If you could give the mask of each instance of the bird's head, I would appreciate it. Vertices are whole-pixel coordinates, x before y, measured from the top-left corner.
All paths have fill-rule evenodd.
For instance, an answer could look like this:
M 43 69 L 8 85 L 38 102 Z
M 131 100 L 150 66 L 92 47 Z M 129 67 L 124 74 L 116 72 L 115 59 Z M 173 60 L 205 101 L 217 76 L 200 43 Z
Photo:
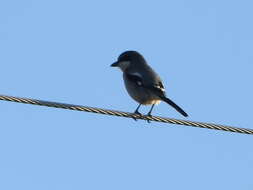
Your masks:
M 112 64 L 111 66 L 114 67 L 119 67 L 123 72 L 127 69 L 135 64 L 135 65 L 140 63 L 144 59 L 141 54 L 135 51 L 125 51 L 127 52 L 123 52 L 118 58 L 117 61 Z

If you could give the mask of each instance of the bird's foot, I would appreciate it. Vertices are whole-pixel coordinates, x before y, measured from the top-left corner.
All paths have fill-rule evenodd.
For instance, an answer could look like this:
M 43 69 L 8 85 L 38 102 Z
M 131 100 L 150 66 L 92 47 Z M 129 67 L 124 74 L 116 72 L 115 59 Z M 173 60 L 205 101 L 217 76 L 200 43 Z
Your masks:
M 141 118 L 142 114 L 140 112 L 136 111 L 132 114 L 134 115 L 135 114 L 139 115 Z M 137 117 L 136 119 L 133 115 L 133 118 L 136 122 L 137 121 Z
M 149 117 L 152 117 L 151 113 L 150 112 L 145 116 Z M 150 123 L 151 123 L 150 119 L 147 118 L 147 122 Z

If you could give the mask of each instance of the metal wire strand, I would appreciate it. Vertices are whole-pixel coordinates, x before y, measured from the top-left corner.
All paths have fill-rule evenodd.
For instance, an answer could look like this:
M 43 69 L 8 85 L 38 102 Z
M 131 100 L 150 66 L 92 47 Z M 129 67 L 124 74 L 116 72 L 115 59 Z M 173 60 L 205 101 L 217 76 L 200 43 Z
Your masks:
M 27 98 L 22 98 L 10 96 L 2 95 L 0 95 L 0 100 L 15 102 L 29 104 L 44 106 L 51 107 L 66 109 L 78 111 L 82 111 L 95 113 L 109 115 L 123 117 L 139 119 L 153 121 L 167 123 L 189 126 L 204 128 L 220 130 L 224 131 L 240 133 L 247 134 L 253 134 L 253 129 L 240 128 L 236 127 L 227 126 L 216 124 L 214 124 L 199 122 L 190 121 L 175 119 L 168 118 L 156 116 L 140 116 L 140 115 L 127 112 L 118 111 L 106 109 L 96 108 L 92 107 L 84 106 L 69 104 L 55 102 L 39 100 Z

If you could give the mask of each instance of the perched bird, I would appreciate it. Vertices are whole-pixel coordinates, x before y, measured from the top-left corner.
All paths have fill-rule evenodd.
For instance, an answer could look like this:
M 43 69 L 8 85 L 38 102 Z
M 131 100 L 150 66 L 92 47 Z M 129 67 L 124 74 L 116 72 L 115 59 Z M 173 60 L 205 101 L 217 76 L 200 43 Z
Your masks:
M 143 56 L 139 53 L 135 51 L 126 51 L 121 54 L 116 62 L 111 65 L 113 67 L 119 67 L 123 73 L 123 77 L 126 89 L 127 89 L 128 93 L 133 99 L 139 103 L 137 108 L 134 113 L 141 115 L 138 111 L 141 105 L 153 105 L 147 115 L 150 116 L 153 109 L 154 105 L 158 104 L 162 101 L 166 102 L 184 116 L 186 117 L 188 116 L 186 112 L 173 102 L 173 101 L 166 97 L 165 89 L 161 80 L 159 76 L 147 63 Z

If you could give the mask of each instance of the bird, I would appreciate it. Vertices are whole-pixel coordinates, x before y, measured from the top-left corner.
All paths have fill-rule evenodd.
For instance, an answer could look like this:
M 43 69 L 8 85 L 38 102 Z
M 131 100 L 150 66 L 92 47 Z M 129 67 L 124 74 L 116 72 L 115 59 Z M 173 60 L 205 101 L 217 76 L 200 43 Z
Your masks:
M 165 88 L 159 75 L 149 66 L 147 62 L 144 58 L 139 52 L 135 51 L 125 51 L 119 55 L 117 61 L 110 65 L 113 67 L 118 67 L 123 73 L 123 78 L 126 89 L 129 95 L 137 102 L 138 102 L 138 106 L 134 112 L 134 114 L 137 114 L 141 116 L 143 115 L 138 111 L 141 105 L 151 105 L 151 108 L 147 115 L 148 116 L 152 117 L 151 113 L 155 105 L 159 104 L 162 101 L 167 103 L 185 117 L 189 116 L 186 112 L 170 99 L 166 95 Z

